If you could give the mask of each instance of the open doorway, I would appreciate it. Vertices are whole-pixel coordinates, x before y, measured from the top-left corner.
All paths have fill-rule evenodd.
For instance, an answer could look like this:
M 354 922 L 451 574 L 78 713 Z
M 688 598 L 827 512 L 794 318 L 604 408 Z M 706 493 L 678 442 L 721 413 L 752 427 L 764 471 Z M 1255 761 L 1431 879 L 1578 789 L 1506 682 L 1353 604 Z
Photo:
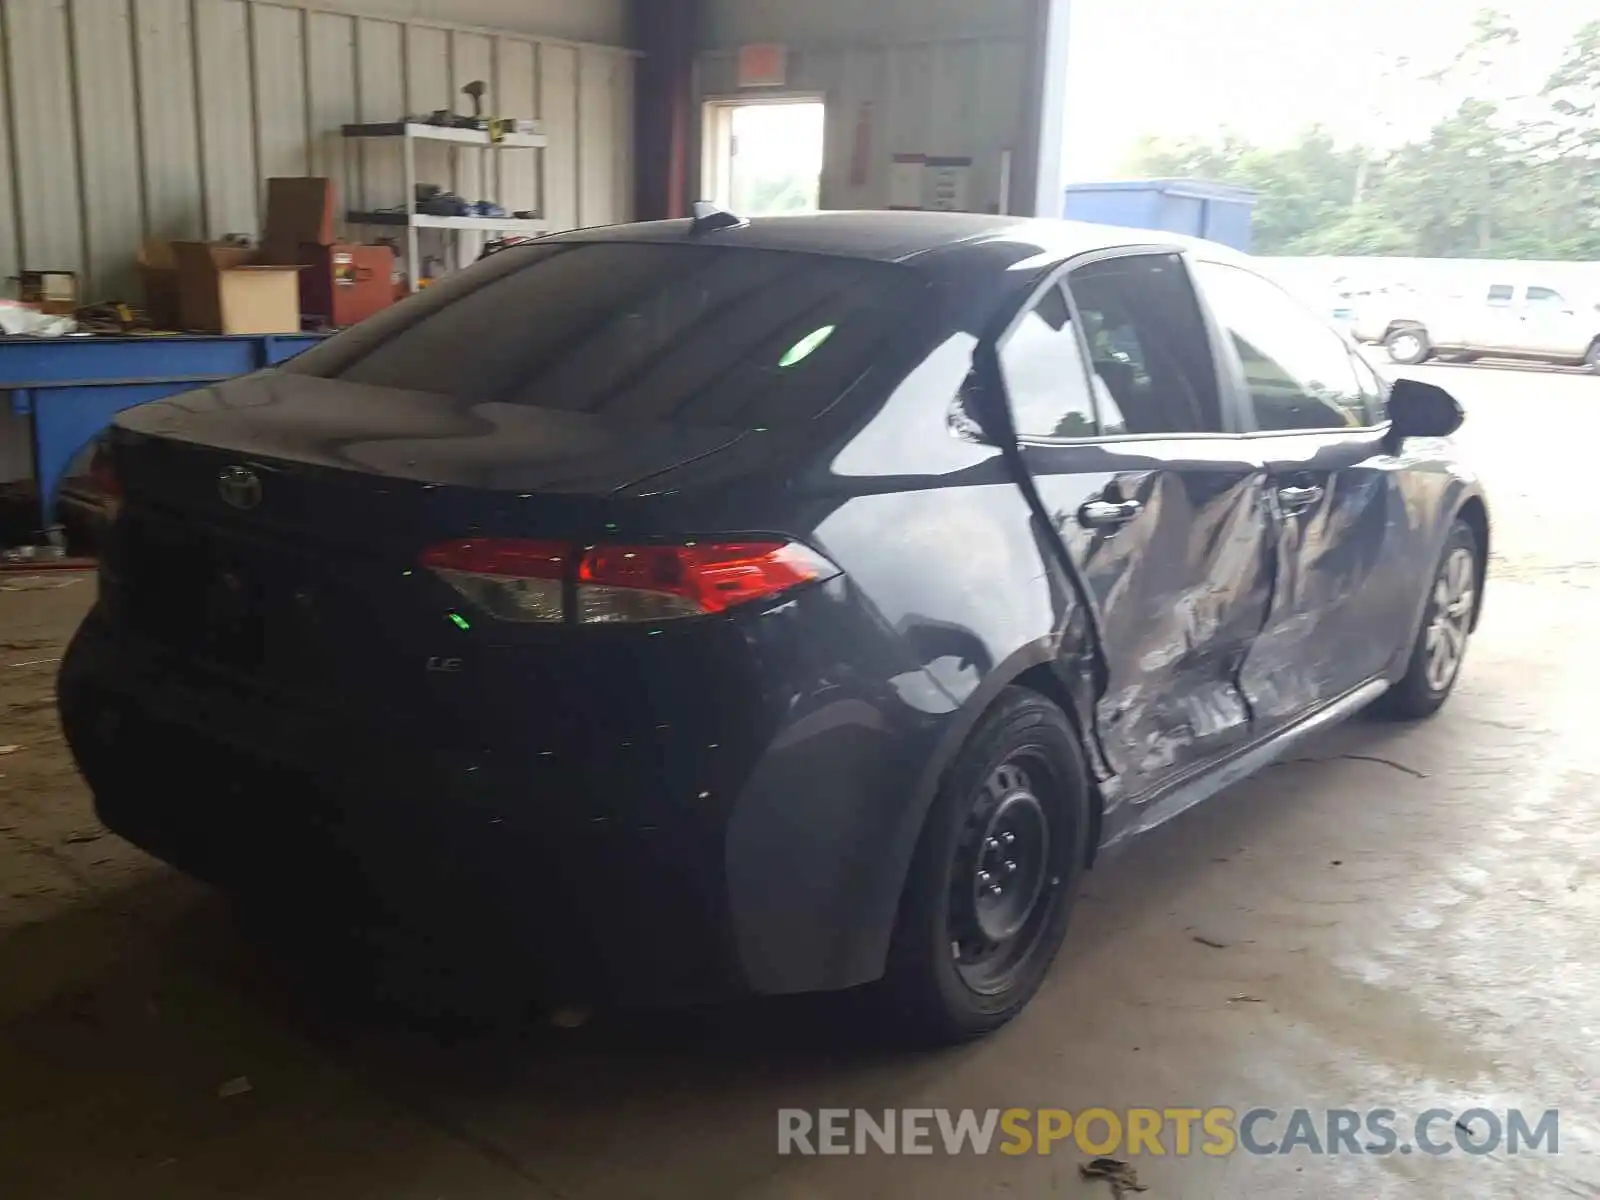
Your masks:
M 824 152 L 825 106 L 821 96 L 792 96 L 708 101 L 705 106 L 703 194 L 730 210 L 746 217 L 817 211 L 821 205 L 821 176 Z

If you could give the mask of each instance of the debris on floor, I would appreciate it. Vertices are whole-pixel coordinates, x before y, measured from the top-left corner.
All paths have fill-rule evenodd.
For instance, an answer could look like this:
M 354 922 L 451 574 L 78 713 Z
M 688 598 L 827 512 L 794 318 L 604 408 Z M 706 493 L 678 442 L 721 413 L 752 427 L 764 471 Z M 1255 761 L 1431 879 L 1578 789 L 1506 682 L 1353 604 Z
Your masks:
M 245 1075 L 228 1080 L 219 1086 L 218 1093 L 219 1098 L 229 1098 L 249 1093 L 254 1089 L 249 1079 Z
M 1129 1192 L 1144 1192 L 1149 1189 L 1139 1182 L 1136 1171 L 1130 1164 L 1116 1159 L 1101 1157 L 1079 1165 L 1080 1175 L 1086 1179 L 1104 1179 L 1111 1185 L 1113 1200 L 1122 1200 Z
M 1223 942 L 1201 935 L 1193 935 L 1192 940 L 1207 947 L 1217 949 L 1222 949 L 1227 948 L 1227 943 Z

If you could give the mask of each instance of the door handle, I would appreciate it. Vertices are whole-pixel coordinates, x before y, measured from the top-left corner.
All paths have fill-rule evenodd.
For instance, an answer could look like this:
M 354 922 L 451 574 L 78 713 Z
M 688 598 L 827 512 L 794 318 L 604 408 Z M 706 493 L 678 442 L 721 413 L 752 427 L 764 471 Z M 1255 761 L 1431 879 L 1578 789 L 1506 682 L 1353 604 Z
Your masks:
M 1324 488 L 1316 485 L 1309 486 L 1289 486 L 1280 488 L 1277 493 L 1280 509 L 1287 514 L 1293 514 L 1306 510 L 1320 501 L 1324 494 Z
M 1077 511 L 1078 523 L 1086 528 L 1099 529 L 1120 527 L 1136 518 L 1142 510 L 1142 504 L 1136 500 L 1114 501 L 1098 498 L 1086 501 Z

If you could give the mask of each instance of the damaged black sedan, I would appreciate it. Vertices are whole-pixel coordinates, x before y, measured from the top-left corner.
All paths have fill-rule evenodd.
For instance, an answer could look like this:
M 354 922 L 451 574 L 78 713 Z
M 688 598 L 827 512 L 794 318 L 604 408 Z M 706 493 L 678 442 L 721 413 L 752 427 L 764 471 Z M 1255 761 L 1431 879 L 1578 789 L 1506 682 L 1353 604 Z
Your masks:
M 437 953 L 498 966 L 497 985 L 560 1004 L 657 1003 L 872 986 L 906 1026 L 946 1041 L 986 1033 L 1015 1015 L 1040 985 L 1063 934 L 1076 883 L 1098 854 L 1283 754 L 1307 734 L 1372 706 L 1421 718 L 1450 695 L 1481 608 L 1490 527 L 1481 488 L 1451 452 L 1461 409 L 1437 387 L 1381 381 L 1344 338 L 1229 251 L 1160 234 L 966 214 L 832 214 L 747 221 L 709 210 L 693 220 L 580 231 L 506 249 L 279 368 L 124 412 L 103 441 L 96 473 L 114 495 L 96 605 L 62 663 L 59 704 L 70 743 L 108 827 L 246 901 L 427 939 Z

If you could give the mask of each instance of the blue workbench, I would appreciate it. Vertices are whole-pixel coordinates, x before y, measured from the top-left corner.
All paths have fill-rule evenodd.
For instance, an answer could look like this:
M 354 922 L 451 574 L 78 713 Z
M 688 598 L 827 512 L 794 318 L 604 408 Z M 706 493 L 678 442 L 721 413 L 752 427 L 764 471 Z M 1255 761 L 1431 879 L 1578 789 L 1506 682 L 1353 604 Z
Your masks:
M 0 392 L 9 392 L 12 410 L 28 418 L 31 455 L 40 504 L 41 528 L 53 526 L 59 489 L 68 467 L 120 410 L 286 361 L 318 341 L 322 334 L 232 336 L 190 335 L 29 338 L 0 336 Z

